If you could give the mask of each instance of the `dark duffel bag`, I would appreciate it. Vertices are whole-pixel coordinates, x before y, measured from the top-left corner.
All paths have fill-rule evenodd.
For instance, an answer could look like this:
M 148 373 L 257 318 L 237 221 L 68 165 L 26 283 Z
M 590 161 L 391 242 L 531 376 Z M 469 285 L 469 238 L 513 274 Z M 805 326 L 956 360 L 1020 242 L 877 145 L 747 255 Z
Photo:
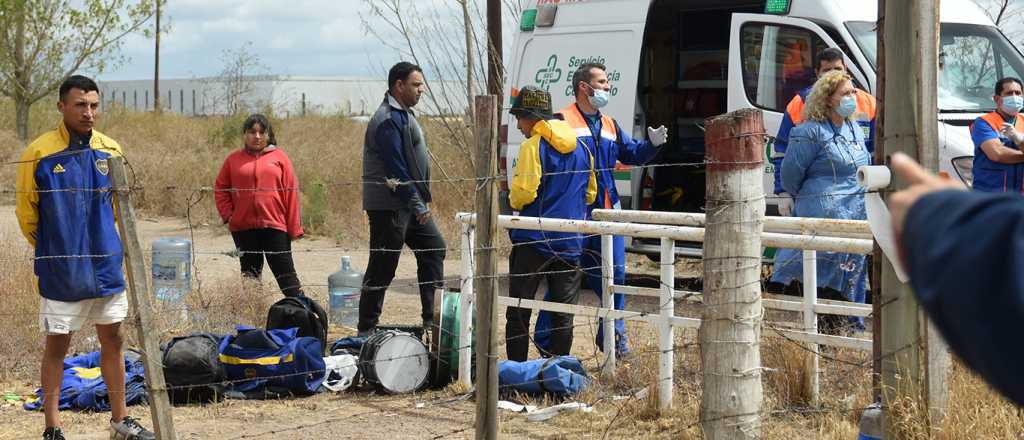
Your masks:
M 220 361 L 218 348 L 223 336 L 203 333 L 173 338 L 162 347 L 162 364 L 170 400 L 177 404 L 218 402 L 223 396 L 226 377 L 224 368 Z

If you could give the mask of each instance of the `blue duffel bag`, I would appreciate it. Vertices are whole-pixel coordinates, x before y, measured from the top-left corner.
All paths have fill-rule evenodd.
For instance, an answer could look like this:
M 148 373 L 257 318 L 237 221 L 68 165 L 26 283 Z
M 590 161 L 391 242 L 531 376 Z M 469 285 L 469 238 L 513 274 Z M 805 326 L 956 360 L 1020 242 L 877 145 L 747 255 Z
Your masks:
M 243 326 L 237 326 L 237 335 L 225 337 L 219 347 L 219 359 L 223 365 L 228 382 L 228 390 L 244 393 L 267 390 L 286 390 L 294 394 L 305 395 L 316 393 L 325 377 L 326 366 L 321 354 L 321 343 L 316 337 L 297 337 L 297 328 L 266 330 Z
M 500 387 L 532 394 L 541 394 L 546 393 L 561 396 L 573 395 L 584 391 L 591 383 L 584 368 L 578 359 L 572 356 L 561 356 L 549 358 L 520 362 L 506 360 L 498 363 L 498 379 Z

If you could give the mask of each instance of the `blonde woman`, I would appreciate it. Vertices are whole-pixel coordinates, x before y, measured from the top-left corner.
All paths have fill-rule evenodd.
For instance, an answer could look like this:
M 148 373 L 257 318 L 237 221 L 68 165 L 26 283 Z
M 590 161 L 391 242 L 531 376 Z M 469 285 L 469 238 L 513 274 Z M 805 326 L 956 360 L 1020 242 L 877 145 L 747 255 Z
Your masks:
M 804 121 L 791 132 L 790 141 L 781 170 L 781 183 L 786 192 L 794 196 L 794 216 L 841 219 L 866 219 L 864 196 L 856 181 L 857 168 L 870 162 L 863 131 L 856 122 L 856 93 L 850 78 L 845 72 L 833 71 L 821 76 L 813 87 L 804 110 Z M 865 303 L 866 281 L 865 255 L 819 251 L 817 260 L 818 297 Z M 800 250 L 780 249 L 776 254 L 772 281 L 788 285 L 802 280 L 802 259 Z M 823 331 L 836 332 L 843 324 L 844 319 L 829 316 L 822 319 Z M 859 318 L 850 318 L 853 330 L 863 330 L 863 321 Z

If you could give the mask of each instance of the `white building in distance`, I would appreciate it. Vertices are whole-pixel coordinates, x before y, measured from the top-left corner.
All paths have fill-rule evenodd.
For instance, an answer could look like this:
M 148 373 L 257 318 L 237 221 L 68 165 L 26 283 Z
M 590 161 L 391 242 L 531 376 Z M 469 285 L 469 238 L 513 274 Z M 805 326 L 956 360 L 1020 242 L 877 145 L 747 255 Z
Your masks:
M 386 80 L 354 77 L 332 77 L 264 75 L 228 80 L 221 78 L 170 79 L 160 81 L 161 106 L 166 111 L 195 116 L 228 114 L 234 109 L 241 112 L 250 112 L 270 110 L 276 115 L 285 117 L 309 114 L 353 116 L 367 116 L 372 114 L 381 103 L 387 88 Z M 104 81 L 98 81 L 104 105 L 117 105 L 134 111 L 150 111 L 154 109 L 153 80 L 130 80 Z M 429 92 L 415 109 L 418 113 L 429 115 L 463 114 L 466 109 L 465 87 L 457 82 L 428 82 Z

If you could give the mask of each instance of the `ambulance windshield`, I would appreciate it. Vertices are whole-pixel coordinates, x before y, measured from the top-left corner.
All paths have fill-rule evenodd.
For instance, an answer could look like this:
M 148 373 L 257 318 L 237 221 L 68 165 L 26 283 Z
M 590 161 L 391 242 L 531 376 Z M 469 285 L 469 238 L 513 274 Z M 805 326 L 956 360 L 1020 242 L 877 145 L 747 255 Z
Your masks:
M 996 27 L 971 24 L 941 23 L 938 105 L 940 111 L 947 112 L 982 113 L 994 110 L 993 87 L 998 79 L 1006 77 L 1021 78 L 1024 71 L 1024 61 L 1019 53 Z M 877 47 L 876 24 L 872 22 L 847 22 L 846 26 L 873 67 L 877 70 Z

